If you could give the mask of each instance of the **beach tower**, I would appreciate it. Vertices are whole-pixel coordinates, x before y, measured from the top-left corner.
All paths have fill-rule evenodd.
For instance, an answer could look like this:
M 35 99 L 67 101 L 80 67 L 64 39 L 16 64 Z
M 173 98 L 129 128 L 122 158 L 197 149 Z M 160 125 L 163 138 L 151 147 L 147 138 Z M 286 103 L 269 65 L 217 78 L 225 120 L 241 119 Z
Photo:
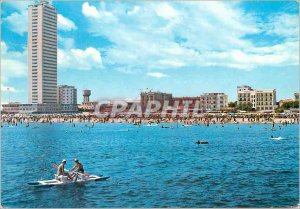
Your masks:
M 89 102 L 90 101 L 89 98 L 91 94 L 91 90 L 83 90 L 83 102 Z

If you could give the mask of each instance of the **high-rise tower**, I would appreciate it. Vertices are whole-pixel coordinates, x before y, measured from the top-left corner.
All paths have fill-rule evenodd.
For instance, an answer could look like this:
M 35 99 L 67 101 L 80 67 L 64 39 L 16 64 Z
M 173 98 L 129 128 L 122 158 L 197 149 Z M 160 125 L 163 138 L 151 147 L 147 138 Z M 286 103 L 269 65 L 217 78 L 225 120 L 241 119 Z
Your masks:
M 28 60 L 29 82 L 29 103 L 37 103 L 41 104 L 50 103 L 57 103 L 57 11 L 51 4 L 44 0 L 40 0 L 33 5 L 30 5 L 28 9 Z

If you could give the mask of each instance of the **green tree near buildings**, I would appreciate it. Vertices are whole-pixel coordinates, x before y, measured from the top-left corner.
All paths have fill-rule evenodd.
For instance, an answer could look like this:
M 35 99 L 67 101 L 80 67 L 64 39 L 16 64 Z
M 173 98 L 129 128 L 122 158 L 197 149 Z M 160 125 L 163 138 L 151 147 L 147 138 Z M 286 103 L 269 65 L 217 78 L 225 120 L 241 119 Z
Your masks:
M 297 101 L 292 101 L 290 102 L 286 102 L 282 104 L 281 108 L 286 109 L 295 108 L 299 108 L 299 102 Z
M 281 107 L 277 107 L 275 110 L 276 113 L 283 113 L 284 111 L 285 110 Z
M 248 103 L 241 103 L 238 105 L 237 106 L 238 111 L 239 110 L 248 111 L 252 111 L 253 110 L 252 105 L 249 101 Z
M 229 102 L 228 104 L 228 107 L 232 108 L 236 108 L 237 106 L 237 101 L 233 102 Z
M 275 111 L 277 113 L 282 113 L 285 111 L 283 110 L 288 110 L 292 108 L 299 108 L 299 101 L 289 101 L 291 102 L 286 102 L 281 105 L 281 106 L 276 108 Z

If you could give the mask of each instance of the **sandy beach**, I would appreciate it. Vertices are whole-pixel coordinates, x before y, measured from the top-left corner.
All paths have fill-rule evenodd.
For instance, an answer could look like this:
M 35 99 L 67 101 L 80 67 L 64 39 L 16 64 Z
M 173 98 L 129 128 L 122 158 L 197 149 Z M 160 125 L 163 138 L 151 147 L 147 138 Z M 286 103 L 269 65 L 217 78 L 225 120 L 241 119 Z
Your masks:
M 180 123 L 189 125 L 198 124 L 203 124 L 207 125 L 212 124 L 271 124 L 292 124 L 299 123 L 299 118 L 297 114 L 289 115 L 267 115 L 253 114 L 245 115 L 215 114 L 207 114 L 202 117 L 192 118 L 193 117 L 185 118 L 175 118 L 169 117 L 161 118 L 156 116 L 152 117 L 143 118 L 133 117 L 125 118 L 127 117 L 119 117 L 113 118 L 105 117 L 105 118 L 92 115 L 51 115 L 44 116 L 46 115 L 25 116 L 7 115 L 3 114 L 1 120 L 2 123 L 16 124 L 17 123 L 29 123 L 33 122 L 46 123 L 76 123 L 80 122 L 85 123 L 131 123 L 137 125 L 141 124 L 162 123 Z

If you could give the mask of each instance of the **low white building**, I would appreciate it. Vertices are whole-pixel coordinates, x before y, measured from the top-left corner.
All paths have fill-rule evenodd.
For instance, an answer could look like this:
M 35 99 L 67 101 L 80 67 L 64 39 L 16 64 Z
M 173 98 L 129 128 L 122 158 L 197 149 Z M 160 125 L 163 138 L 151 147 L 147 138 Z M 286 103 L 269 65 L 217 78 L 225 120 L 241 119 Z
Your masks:
M 77 89 L 73 86 L 64 85 L 60 85 L 59 87 L 58 85 L 58 102 L 59 104 L 68 105 L 73 104 L 77 104 Z
M 58 113 L 60 112 L 59 105 L 57 104 L 53 104 L 49 103 L 51 104 L 24 104 L 20 105 L 19 109 L 20 107 L 19 113 L 22 114 L 49 114 Z
M 98 103 L 99 102 L 93 102 L 87 101 L 89 102 L 82 102 L 82 104 L 78 105 L 78 108 L 84 111 L 95 111 L 95 108 Z
M 262 112 L 273 112 L 277 106 L 276 105 L 276 89 L 270 89 L 260 90 L 252 89 L 250 86 L 244 85 L 237 87 L 237 105 L 251 103 L 254 110 Z
M 76 104 L 60 104 L 59 107 L 59 112 L 62 113 L 74 113 L 78 112 L 78 105 Z
M 12 102 L 8 104 L 3 104 L 2 107 L 2 112 L 4 113 L 11 114 L 15 114 L 19 113 L 19 111 L 21 103 L 17 102 Z
M 2 109 L 3 113 L 12 114 L 45 114 L 64 113 L 74 113 L 78 112 L 78 109 L 77 104 L 57 104 L 53 103 L 45 104 L 27 104 L 15 103 L 11 103 L 9 104 L 4 104 L 2 105 Z

